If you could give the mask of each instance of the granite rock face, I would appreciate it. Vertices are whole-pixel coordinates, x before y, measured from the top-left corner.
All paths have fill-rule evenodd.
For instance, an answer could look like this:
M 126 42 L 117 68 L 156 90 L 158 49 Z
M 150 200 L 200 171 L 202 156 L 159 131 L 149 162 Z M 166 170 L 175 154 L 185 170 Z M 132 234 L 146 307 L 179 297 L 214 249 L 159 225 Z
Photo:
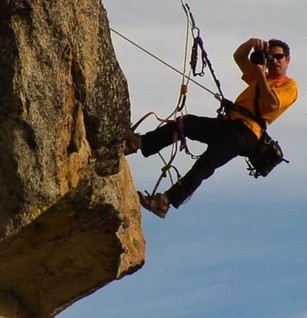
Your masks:
M 124 136 L 130 124 L 130 104 L 126 80 L 117 61 L 112 44 L 106 12 L 99 0 L 2 0 L 0 4 L 0 231 L 0 288 L 4 296 L 0 298 L 0 308 L 5 308 L 5 300 L 16 301 L 16 308 L 26 308 L 20 317 L 52 317 L 75 301 L 111 282 L 139 269 L 144 264 L 145 244 L 142 232 L 140 209 L 128 164 L 123 156 Z M 2 313 L 0 309 L 0 317 L 17 317 Z

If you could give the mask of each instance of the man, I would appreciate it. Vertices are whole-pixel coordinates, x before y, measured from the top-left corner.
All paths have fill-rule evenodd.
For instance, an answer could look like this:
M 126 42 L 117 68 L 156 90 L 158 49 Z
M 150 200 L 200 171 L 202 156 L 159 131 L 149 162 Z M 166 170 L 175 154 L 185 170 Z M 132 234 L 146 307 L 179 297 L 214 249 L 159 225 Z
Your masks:
M 187 138 L 208 144 L 207 149 L 197 160 L 190 170 L 169 189 L 164 193 L 158 193 L 152 196 L 138 192 L 141 205 L 161 218 L 165 218 L 170 206 L 177 208 L 199 187 L 203 180 L 209 178 L 215 170 L 237 156 L 246 156 L 254 151 L 262 134 L 263 130 L 258 121 L 235 109 L 231 109 L 223 118 L 215 118 L 199 117 L 192 115 L 186 115 L 182 117 L 183 133 Z M 239 46 L 233 55 L 235 61 L 243 73 L 242 79 L 249 85 L 236 99 L 235 103 L 255 115 L 254 103 L 257 87 L 258 93 L 257 101 L 260 114 L 266 125 L 270 124 L 295 102 L 298 90 L 296 81 L 286 76 L 290 57 L 290 49 L 286 43 L 275 39 L 268 41 L 252 38 Z M 174 132 L 180 134 L 178 123 L 173 121 L 143 135 L 131 134 L 126 141 L 126 155 L 140 149 L 143 155 L 147 157 L 158 152 L 163 148 L 172 144 Z M 264 55 L 263 62 L 257 64 L 250 59 L 250 54 L 253 50 Z

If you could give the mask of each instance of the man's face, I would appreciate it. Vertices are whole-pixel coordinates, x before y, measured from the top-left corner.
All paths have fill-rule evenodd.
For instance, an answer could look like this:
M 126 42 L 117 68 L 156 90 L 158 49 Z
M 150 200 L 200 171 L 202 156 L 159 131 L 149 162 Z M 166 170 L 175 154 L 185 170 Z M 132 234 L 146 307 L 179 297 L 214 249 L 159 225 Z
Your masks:
M 270 48 L 268 53 L 269 59 L 268 57 L 267 63 L 268 73 L 270 77 L 274 78 L 286 75 L 287 68 L 290 61 L 290 57 L 285 55 L 283 49 L 283 48 L 277 46 Z

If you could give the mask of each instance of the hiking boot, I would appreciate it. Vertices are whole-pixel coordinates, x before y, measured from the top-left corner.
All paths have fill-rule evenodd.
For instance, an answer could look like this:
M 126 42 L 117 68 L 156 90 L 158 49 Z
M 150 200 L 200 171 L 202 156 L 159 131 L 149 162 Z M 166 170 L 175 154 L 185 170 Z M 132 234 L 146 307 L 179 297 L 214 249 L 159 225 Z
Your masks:
M 135 133 L 131 130 L 130 129 L 126 136 L 125 140 L 125 144 L 124 155 L 129 155 L 137 152 L 142 146 L 142 140 L 140 134 Z
M 152 212 L 156 215 L 161 218 L 165 218 L 170 206 L 170 204 L 166 195 L 164 194 L 158 193 L 152 196 L 148 195 L 146 196 L 139 191 L 137 192 L 139 197 L 140 203 L 144 208 Z

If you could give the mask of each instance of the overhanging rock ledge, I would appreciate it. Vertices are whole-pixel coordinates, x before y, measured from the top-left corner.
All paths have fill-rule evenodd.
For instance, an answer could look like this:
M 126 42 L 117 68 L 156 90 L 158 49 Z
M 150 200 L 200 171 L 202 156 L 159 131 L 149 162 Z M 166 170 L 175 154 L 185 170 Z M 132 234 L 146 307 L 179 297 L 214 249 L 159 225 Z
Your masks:
M 2 0 L 0 4 L 0 240 L 0 318 L 46 318 L 53 317 L 74 302 L 115 280 L 136 271 L 144 264 L 145 252 L 145 242 L 142 231 L 140 207 L 127 161 L 123 156 L 124 137 L 130 125 L 130 105 L 127 83 L 115 55 L 110 35 L 107 14 L 101 2 L 96 0 Z

